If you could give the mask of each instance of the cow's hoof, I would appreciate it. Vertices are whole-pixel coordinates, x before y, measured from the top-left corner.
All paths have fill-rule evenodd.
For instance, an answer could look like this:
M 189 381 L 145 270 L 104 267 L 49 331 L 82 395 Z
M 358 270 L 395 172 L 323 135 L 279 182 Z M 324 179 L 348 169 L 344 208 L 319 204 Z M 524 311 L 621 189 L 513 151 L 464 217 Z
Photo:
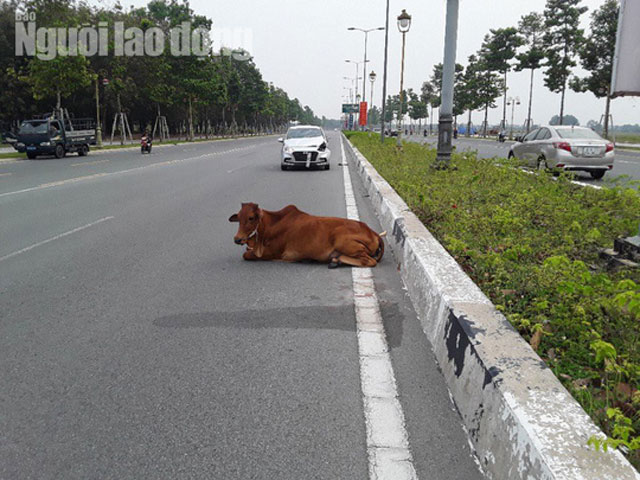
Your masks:
M 329 269 L 333 269 L 338 268 L 339 264 L 339 262 L 335 261 L 336 262 L 332 261 L 328 264 L 328 267 Z

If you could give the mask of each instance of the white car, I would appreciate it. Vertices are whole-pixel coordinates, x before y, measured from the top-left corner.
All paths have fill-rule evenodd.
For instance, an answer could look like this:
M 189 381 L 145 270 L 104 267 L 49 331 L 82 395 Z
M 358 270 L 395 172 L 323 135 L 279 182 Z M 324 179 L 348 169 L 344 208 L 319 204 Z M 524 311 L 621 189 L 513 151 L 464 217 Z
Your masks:
M 613 168 L 615 156 L 614 144 L 603 138 L 589 128 L 566 126 L 544 126 L 532 131 L 522 138 L 518 138 L 515 144 L 511 146 L 509 157 L 516 157 L 526 161 L 529 166 L 540 169 L 550 169 L 579 170 L 588 172 L 594 179 L 601 179 L 607 171 Z
M 329 162 L 331 153 L 327 145 L 327 141 L 326 136 L 322 128 L 310 125 L 300 125 L 289 128 L 285 137 L 277 140 L 283 144 L 281 155 L 281 169 L 286 170 L 298 166 L 306 168 L 317 167 L 329 170 L 331 166 Z

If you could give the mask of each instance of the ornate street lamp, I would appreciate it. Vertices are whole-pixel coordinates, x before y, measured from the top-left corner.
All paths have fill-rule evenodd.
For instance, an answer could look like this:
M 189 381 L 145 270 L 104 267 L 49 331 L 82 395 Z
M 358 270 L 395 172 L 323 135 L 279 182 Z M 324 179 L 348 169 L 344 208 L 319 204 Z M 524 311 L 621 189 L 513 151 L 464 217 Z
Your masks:
M 371 90 L 370 99 L 369 112 L 372 112 L 371 111 L 373 107 L 373 99 L 374 83 L 377 77 L 376 73 L 372 70 L 369 75 L 369 77 L 371 84 Z M 367 117 L 369 129 L 371 129 L 371 124 L 370 113 Z
M 401 140 L 403 112 L 404 96 L 403 85 L 404 73 L 405 46 L 406 42 L 405 37 L 411 26 L 411 17 L 404 8 L 401 13 L 397 18 L 397 23 L 399 31 L 402 33 L 402 45 L 401 68 L 400 93 L 400 106 L 398 116 L 399 126 L 398 124 L 397 146 L 401 148 Z

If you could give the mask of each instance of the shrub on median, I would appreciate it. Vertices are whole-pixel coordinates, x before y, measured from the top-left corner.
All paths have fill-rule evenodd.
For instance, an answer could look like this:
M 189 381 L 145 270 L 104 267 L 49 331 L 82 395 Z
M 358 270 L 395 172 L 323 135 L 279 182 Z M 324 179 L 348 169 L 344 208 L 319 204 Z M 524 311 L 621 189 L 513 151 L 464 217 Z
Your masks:
M 350 139 L 403 198 L 409 206 L 540 355 L 568 389 L 607 434 L 618 440 L 626 433 L 626 444 L 638 447 L 640 427 L 640 269 L 608 270 L 599 256 L 599 249 L 612 247 L 614 238 L 636 234 L 640 220 L 640 194 L 631 188 L 592 189 L 573 185 L 565 175 L 556 180 L 547 175 L 534 175 L 516 168 L 515 160 L 477 159 L 473 153 L 453 154 L 454 170 L 440 171 L 429 168 L 435 159 L 434 149 L 407 142 L 401 151 L 395 149 L 395 138 L 382 146 L 377 136 L 352 133 Z M 637 468 L 640 464 L 640 450 L 635 450 L 629 457 Z M 623 418 L 629 418 L 631 431 L 627 430 Z

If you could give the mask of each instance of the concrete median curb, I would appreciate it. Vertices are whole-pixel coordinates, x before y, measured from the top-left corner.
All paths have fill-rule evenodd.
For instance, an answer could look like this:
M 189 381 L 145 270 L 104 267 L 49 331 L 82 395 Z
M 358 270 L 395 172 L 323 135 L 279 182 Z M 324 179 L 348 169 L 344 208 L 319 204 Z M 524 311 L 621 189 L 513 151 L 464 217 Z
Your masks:
M 383 229 L 390 233 L 387 238 L 412 301 L 486 474 L 495 480 L 579 480 L 639 480 L 640 476 L 619 451 L 598 452 L 586 445 L 590 436 L 603 434 L 540 358 L 425 227 L 388 183 L 383 179 L 363 155 L 345 138 L 347 157 L 355 164 Z

